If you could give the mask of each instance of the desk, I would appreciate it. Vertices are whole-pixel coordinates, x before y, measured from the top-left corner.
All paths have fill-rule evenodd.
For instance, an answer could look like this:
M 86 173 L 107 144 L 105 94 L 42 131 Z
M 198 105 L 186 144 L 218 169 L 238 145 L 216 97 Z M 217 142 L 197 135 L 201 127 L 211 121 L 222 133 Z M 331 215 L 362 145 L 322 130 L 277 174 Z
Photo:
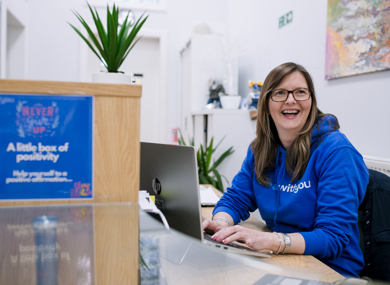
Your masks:
M 10 207 L 0 207 L 0 284 L 26 285 L 47 284 L 105 284 L 138 284 L 140 278 L 142 284 L 213 284 L 253 284 L 266 275 L 271 274 L 327 282 L 332 282 L 344 278 L 311 256 L 274 256 L 270 258 L 255 258 L 221 251 L 202 245 L 199 241 L 173 230 L 166 230 L 163 225 L 141 210 L 133 203 L 113 203 L 107 204 L 60 205 Z M 54 249 L 37 247 L 36 232 L 32 222 L 36 218 L 45 215 L 58 218 L 57 230 Z M 38 282 L 38 279 L 54 272 L 55 282 Z M 45 254 L 45 264 L 50 270 L 37 266 Z
M 155 241 L 154 254 L 158 254 L 161 272 L 158 277 L 164 276 L 164 281 L 156 284 L 167 284 L 171 285 L 182 284 L 201 284 L 220 285 L 253 284 L 268 274 L 318 281 L 331 282 L 342 279 L 343 277 L 312 257 L 306 258 L 299 258 L 289 259 L 289 256 L 285 256 L 282 265 L 276 258 L 273 262 L 274 257 L 270 258 L 258 258 L 231 253 L 216 249 L 203 245 L 197 240 L 173 230 L 169 231 L 164 229 L 162 225 L 156 221 L 155 227 L 149 227 L 152 223 L 150 216 L 145 213 L 140 213 L 140 234 L 141 240 L 148 241 L 146 240 Z M 141 251 L 141 256 L 148 253 L 147 249 L 146 252 Z M 149 270 L 153 272 L 154 267 Z M 296 262 L 300 264 L 293 264 Z
M 317 276 L 321 278 L 317 280 L 325 282 L 334 282 L 338 280 L 344 279 L 344 277 L 314 257 L 310 255 L 300 255 L 289 254 L 285 255 L 273 255 L 272 258 L 263 258 L 262 261 L 268 264 L 276 265 L 281 266 L 285 266 L 291 269 L 304 270 L 304 275 L 298 274 L 300 275 L 297 277 L 311 279 L 310 276 Z M 248 228 L 257 230 L 261 231 L 272 232 L 265 224 L 265 223 L 252 216 L 248 220 L 241 222 L 240 225 Z M 202 215 L 207 218 L 211 218 L 212 216 L 213 207 L 202 207 Z M 211 187 L 218 196 L 221 197 L 222 193 L 214 188 L 210 185 L 205 185 L 205 187 Z

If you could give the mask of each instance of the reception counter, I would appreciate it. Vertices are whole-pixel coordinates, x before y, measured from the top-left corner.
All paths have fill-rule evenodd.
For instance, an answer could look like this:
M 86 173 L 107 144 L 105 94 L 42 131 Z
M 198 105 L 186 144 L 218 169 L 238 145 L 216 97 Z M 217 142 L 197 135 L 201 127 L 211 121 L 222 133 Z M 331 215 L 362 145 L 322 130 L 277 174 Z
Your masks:
M 167 230 L 162 224 L 138 208 L 137 203 L 114 203 L 110 204 L 89 204 L 0 207 L 0 256 L 1 260 L 0 271 L 0 284 L 21 284 L 25 285 L 46 284 L 211 284 L 268 284 L 291 284 L 300 280 L 304 284 L 324 284 L 342 280 L 342 276 L 311 256 L 286 255 L 267 258 L 250 257 L 218 250 L 204 245 L 199 241 L 173 230 Z
M 1 242 L 0 247 L 1 267 L 0 284 L 136 284 L 140 281 L 145 284 L 165 284 L 197 284 L 251 284 L 268 274 L 310 278 L 311 280 L 334 281 L 340 276 L 331 276 L 313 272 L 305 273 L 305 269 L 299 270 L 266 262 L 258 258 L 252 258 L 217 251 L 203 245 L 198 241 L 183 235 L 173 230 L 166 230 L 161 224 L 139 209 L 137 204 L 129 203 L 115 203 L 111 204 L 101 204 L 0 207 L 0 228 Z

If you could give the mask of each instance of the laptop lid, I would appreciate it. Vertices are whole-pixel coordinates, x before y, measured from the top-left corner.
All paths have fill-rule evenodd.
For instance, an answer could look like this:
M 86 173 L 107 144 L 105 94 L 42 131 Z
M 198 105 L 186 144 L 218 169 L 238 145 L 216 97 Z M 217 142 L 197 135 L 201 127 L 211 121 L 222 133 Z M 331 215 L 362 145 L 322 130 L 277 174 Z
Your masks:
M 254 256 L 263 257 L 270 257 L 269 255 L 238 245 L 223 245 L 214 241 L 209 240 L 205 240 L 203 236 L 198 177 L 198 172 L 196 154 L 194 147 L 141 142 L 140 190 L 146 190 L 151 195 L 155 195 L 155 204 L 162 212 L 166 218 L 170 227 L 176 230 L 215 247 L 237 253 Z
M 199 240 L 203 240 L 201 213 L 199 192 L 198 173 L 195 147 L 141 142 L 140 181 L 140 190 L 146 190 L 151 195 L 155 195 L 155 201 L 156 205 L 162 212 L 166 218 L 170 227 L 176 230 L 193 237 Z

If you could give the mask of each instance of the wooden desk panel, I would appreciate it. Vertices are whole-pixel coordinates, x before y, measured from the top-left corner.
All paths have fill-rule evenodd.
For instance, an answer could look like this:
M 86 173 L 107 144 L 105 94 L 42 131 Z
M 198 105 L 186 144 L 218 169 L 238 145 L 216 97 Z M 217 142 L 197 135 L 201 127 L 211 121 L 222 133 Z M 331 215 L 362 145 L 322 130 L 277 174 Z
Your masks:
M 138 202 L 139 181 L 140 173 L 140 126 L 139 122 L 140 114 L 140 107 L 139 98 L 127 97 L 107 97 L 95 97 L 95 128 L 94 139 L 95 143 L 94 156 L 94 181 L 95 195 L 94 202 Z
M 135 203 L 133 206 L 129 206 L 119 205 L 118 207 L 112 206 L 94 207 L 94 215 L 95 223 L 94 227 L 96 270 L 96 284 L 100 285 L 111 284 L 138 284 L 139 231 L 138 223 L 139 215 L 139 211 L 138 207 Z

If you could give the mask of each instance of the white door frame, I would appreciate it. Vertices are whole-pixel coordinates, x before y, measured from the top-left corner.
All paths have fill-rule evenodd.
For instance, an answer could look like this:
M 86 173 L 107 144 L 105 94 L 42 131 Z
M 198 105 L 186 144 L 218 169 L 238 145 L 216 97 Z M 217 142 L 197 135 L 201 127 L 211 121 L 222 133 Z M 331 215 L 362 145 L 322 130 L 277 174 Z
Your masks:
M 157 138 L 160 143 L 166 142 L 165 135 L 167 129 L 166 122 L 166 113 L 167 81 L 167 59 L 168 53 L 167 34 L 167 30 L 143 29 L 139 32 L 141 36 L 147 38 L 155 39 L 159 40 L 160 73 L 159 92 L 161 93 L 157 97 L 158 115 L 157 113 L 158 123 L 158 129 Z M 86 78 L 87 62 L 87 53 L 89 48 L 85 42 L 80 38 L 79 39 L 79 81 L 83 82 L 90 81 Z
M 7 25 L 7 15 L 6 2 L 4 1 L 0 1 L 0 78 L 5 80 L 6 76 L 6 63 L 7 65 L 6 52 L 7 47 L 6 45 Z

